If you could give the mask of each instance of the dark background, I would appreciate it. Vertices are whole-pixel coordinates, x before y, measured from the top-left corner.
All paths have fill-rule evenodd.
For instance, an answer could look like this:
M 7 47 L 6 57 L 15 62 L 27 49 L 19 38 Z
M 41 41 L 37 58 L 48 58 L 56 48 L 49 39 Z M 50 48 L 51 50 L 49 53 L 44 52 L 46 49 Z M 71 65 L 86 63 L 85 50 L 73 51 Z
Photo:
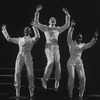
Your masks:
M 31 25 L 30 24 L 31 21 L 34 17 L 35 9 L 38 4 L 42 4 L 43 8 L 40 13 L 40 23 L 48 25 L 49 18 L 53 16 L 56 18 L 57 22 L 57 26 L 61 26 L 65 24 L 65 15 L 63 11 L 62 12 L 62 7 L 66 7 L 68 10 L 71 16 L 71 20 L 74 19 L 76 23 L 75 28 L 74 34 L 73 35 L 73 39 L 75 39 L 76 35 L 80 32 L 83 36 L 83 42 L 87 43 L 91 40 L 94 35 L 95 30 L 98 29 L 100 33 L 100 9 L 99 0 L 51 0 L 29 0 L 25 1 L 11 0 L 7 1 L 5 0 L 1 0 L 0 3 L 0 26 L 2 26 L 2 24 L 6 24 L 8 32 L 11 37 L 19 37 L 24 36 L 23 31 L 26 26 L 30 27 L 32 29 Z M 100 54 L 100 35 L 99 38 L 97 42 L 93 47 L 89 49 L 84 51 L 82 57 L 83 62 L 87 80 L 87 90 L 90 92 L 100 93 L 100 58 L 99 60 Z M 18 51 L 19 50 L 18 45 L 11 43 L 7 42 L 2 33 L 1 31 L 0 33 L 0 68 L 14 68 L 15 66 L 15 62 Z M 34 69 L 44 69 L 46 65 L 46 58 L 44 50 L 45 44 L 45 38 L 44 34 L 40 31 L 39 30 L 41 37 L 32 50 L 32 53 L 34 65 Z M 65 30 L 60 36 L 59 34 L 59 39 L 58 43 L 59 43 L 61 59 L 62 76 L 62 78 L 64 73 L 67 73 L 67 68 L 66 67 L 67 61 L 69 57 L 69 54 L 67 42 L 67 34 L 68 30 Z M 64 76 L 67 81 L 67 74 Z M 38 73 L 34 75 L 38 77 Z M 30 35 L 34 37 L 34 34 Z

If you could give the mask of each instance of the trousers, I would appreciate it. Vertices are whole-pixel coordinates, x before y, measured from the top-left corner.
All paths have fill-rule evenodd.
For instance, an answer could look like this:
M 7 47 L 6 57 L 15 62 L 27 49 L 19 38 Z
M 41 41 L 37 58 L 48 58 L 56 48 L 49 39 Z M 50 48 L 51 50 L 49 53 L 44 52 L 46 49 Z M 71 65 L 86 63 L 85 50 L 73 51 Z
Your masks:
M 53 66 L 55 60 L 55 67 L 56 65 L 55 74 L 55 80 L 59 81 L 61 77 L 61 70 L 60 59 L 59 46 L 57 45 L 47 45 L 45 49 L 45 53 L 47 58 L 47 63 L 44 74 L 44 79 L 47 80 L 48 80 L 51 74 L 53 67 Z
M 79 85 L 80 91 L 84 91 L 85 90 L 85 86 L 86 80 L 85 73 L 82 60 L 80 59 L 82 58 L 74 59 L 70 58 L 68 61 L 67 65 L 68 73 L 68 90 L 71 91 L 73 90 L 74 86 L 75 70 L 76 70 L 77 74 L 78 72 L 79 82 L 80 80 Z
M 25 53 L 22 52 L 18 54 L 15 65 L 15 73 L 14 80 L 14 84 L 16 88 L 20 88 L 21 78 L 20 80 L 21 76 L 21 71 L 24 64 L 25 64 L 27 68 L 27 73 L 28 71 L 27 75 L 28 77 L 29 87 L 30 89 L 34 88 L 34 79 L 33 68 L 33 64 L 32 57 L 30 52 L 27 52 Z

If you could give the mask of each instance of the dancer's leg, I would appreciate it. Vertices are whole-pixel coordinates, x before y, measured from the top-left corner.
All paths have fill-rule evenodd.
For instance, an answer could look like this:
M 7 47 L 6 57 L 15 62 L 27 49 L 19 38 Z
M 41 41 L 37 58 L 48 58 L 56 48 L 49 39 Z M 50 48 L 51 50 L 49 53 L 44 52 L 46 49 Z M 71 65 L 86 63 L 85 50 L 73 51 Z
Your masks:
M 16 90 L 16 96 L 19 97 L 20 95 L 20 87 L 21 79 L 20 81 L 21 74 L 21 70 L 24 63 L 24 60 L 22 56 L 20 55 L 18 55 L 16 60 L 15 67 L 15 72 L 14 79 L 14 83 Z
M 78 89 L 80 90 L 79 93 L 79 97 L 81 97 L 82 98 L 84 93 L 86 81 L 85 73 L 84 68 L 82 63 L 78 64 L 77 64 L 76 68 L 79 78 L 79 82 L 80 80 L 79 84 L 80 88 Z
M 47 64 L 45 70 L 44 75 L 42 79 L 42 84 L 45 89 L 47 88 L 46 81 L 48 81 L 49 78 L 51 74 L 53 66 L 54 61 L 53 60 L 53 55 L 50 49 L 48 47 L 46 50 L 45 48 L 45 52 L 47 59 Z
M 71 65 L 69 60 L 67 64 L 68 76 L 68 85 L 69 97 L 72 98 L 74 85 L 75 72 L 75 68 L 72 64 Z
M 33 64 L 32 57 L 30 53 L 30 52 L 26 54 L 25 58 L 25 62 L 27 67 L 27 70 L 28 74 L 27 72 L 29 84 L 30 96 L 33 97 L 34 93 L 34 79 L 33 68 Z
M 59 82 L 61 77 L 61 71 L 60 58 L 60 54 L 58 49 L 55 54 L 55 58 L 54 56 L 55 60 L 56 69 L 55 72 L 55 88 L 56 90 L 59 86 Z

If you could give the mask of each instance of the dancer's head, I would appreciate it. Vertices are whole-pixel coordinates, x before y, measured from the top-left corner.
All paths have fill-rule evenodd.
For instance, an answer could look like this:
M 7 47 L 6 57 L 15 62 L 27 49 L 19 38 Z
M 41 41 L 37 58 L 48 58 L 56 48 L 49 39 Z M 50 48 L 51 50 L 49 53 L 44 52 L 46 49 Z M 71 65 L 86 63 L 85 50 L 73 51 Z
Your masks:
M 25 36 L 29 36 L 31 33 L 31 29 L 29 27 L 25 27 L 24 30 L 24 34 Z
M 56 21 L 57 20 L 53 17 L 52 16 L 49 20 L 49 23 L 51 28 L 55 27 Z
M 82 41 L 82 34 L 80 32 L 76 38 L 76 41 L 79 45 Z

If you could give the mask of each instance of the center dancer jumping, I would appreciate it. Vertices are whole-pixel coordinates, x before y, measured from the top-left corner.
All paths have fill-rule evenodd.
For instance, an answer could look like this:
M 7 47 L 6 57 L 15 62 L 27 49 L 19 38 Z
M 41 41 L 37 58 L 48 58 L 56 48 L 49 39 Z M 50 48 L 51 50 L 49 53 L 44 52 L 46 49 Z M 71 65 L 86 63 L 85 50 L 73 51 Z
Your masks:
M 73 33 L 74 29 L 75 21 L 74 23 L 74 19 L 73 21 L 72 19 L 71 26 L 68 31 L 67 40 L 68 45 L 69 47 L 70 57 L 67 63 L 68 75 L 69 79 L 68 77 L 68 86 L 69 94 L 70 98 L 72 98 L 72 94 L 74 86 L 75 70 L 77 71 L 80 82 L 79 83 L 80 88 L 78 89 L 80 90 L 79 93 L 79 97 L 82 98 L 84 93 L 86 80 L 84 69 L 82 59 L 81 61 L 81 57 L 83 50 L 87 49 L 91 47 L 95 44 L 97 40 L 98 34 L 96 31 L 95 34 L 91 41 L 90 42 L 85 44 L 86 43 L 81 43 L 82 39 L 82 35 L 80 33 L 78 40 L 79 41 L 73 41 L 72 38 Z
M 24 35 L 23 37 L 15 38 L 11 38 L 8 33 L 6 29 L 6 25 L 3 25 L 2 28 L 2 32 L 6 39 L 8 41 L 19 45 L 19 53 L 18 53 L 15 65 L 15 74 L 14 83 L 16 91 L 16 96 L 19 97 L 20 97 L 20 87 L 21 79 L 20 81 L 21 75 L 21 70 L 24 64 L 26 65 L 28 73 L 27 76 L 28 74 L 29 88 L 30 92 L 30 96 L 31 98 L 34 94 L 34 80 L 33 67 L 33 63 L 31 54 L 31 50 L 33 46 L 37 41 L 40 37 L 40 35 L 37 29 L 33 26 L 32 27 L 34 31 L 35 35 L 36 36 L 31 38 L 30 36 L 31 32 L 31 29 L 29 27 L 25 27 L 24 31 Z
M 56 26 L 56 19 L 53 17 L 50 18 L 49 22 L 49 26 L 41 24 L 40 22 L 39 24 L 39 12 L 42 8 L 42 5 L 39 5 L 39 7 L 38 5 L 35 13 L 34 22 L 32 22 L 32 24 L 43 32 L 46 38 L 45 52 L 47 59 L 47 63 L 44 74 L 43 78 L 41 79 L 43 87 L 46 89 L 47 89 L 47 82 L 51 74 L 53 68 L 54 60 L 55 62 L 56 67 L 55 74 L 55 89 L 58 89 L 59 85 L 59 83 L 61 76 L 61 69 L 60 60 L 60 56 L 58 42 L 58 38 L 59 34 L 63 32 L 64 31 L 69 28 L 70 24 L 70 16 L 66 8 L 64 8 L 62 9 L 66 15 L 65 20 L 66 22 L 64 23 L 66 24 L 60 27 L 58 25 L 56 28 L 55 24 Z

